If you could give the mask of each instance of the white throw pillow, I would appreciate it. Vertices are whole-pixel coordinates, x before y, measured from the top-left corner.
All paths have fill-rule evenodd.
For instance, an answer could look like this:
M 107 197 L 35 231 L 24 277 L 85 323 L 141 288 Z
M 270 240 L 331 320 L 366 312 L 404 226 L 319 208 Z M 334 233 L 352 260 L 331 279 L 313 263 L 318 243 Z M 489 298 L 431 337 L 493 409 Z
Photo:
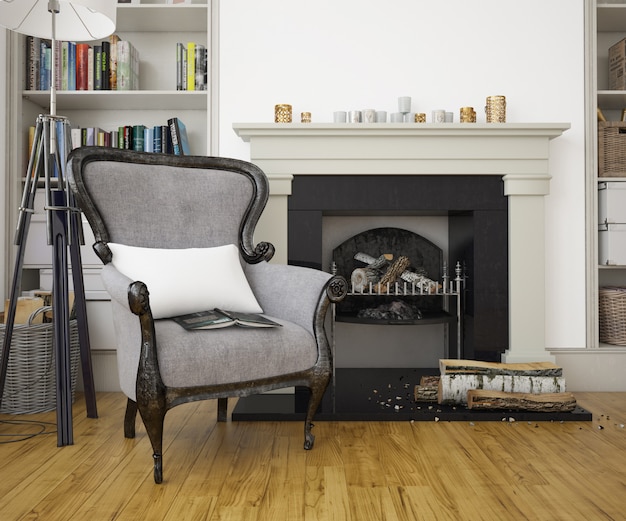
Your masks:
M 146 284 L 150 295 L 150 306 L 154 319 L 163 318 L 217 308 L 248 313 L 263 313 L 247 281 L 240 262 L 238 249 L 234 244 L 211 248 L 167 249 L 135 247 L 114 243 L 107 243 L 113 254 L 112 264 L 121 273 L 135 281 L 141 281 Z

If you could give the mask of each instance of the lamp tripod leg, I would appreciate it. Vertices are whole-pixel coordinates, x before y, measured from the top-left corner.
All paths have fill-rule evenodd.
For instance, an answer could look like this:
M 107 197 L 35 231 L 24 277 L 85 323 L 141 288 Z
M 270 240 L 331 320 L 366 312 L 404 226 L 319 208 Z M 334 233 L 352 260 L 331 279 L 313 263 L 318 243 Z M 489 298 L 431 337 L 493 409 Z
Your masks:
M 1 406 L 6 380 L 10 351 L 18 300 L 21 289 L 21 277 L 24 260 L 26 242 L 32 214 L 34 210 L 34 201 L 38 178 L 43 170 L 43 119 L 38 117 L 33 145 L 30 156 L 15 236 L 14 244 L 18 246 L 17 250 L 9 302 L 5 318 L 5 327 L 2 350 L 2 355 L 0 359 L 0 404 Z

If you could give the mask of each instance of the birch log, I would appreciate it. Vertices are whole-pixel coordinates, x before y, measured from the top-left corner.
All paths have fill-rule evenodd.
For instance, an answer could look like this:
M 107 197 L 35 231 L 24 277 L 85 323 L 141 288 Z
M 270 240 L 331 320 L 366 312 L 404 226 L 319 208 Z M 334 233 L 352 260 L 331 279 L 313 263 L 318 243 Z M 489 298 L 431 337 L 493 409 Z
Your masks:
M 546 376 L 562 376 L 562 368 L 550 362 L 512 363 L 482 362 L 474 360 L 440 359 L 439 366 L 441 374 L 465 374 L 500 375 Z
M 497 409 L 520 410 L 543 412 L 569 412 L 575 409 L 576 405 L 576 400 L 573 394 L 568 392 L 535 394 L 523 393 L 510 393 L 498 391 L 492 391 L 481 389 L 469 390 L 467 395 L 468 409 Z
M 507 392 L 536 393 L 554 393 L 565 392 L 565 381 L 564 377 L 502 375 L 446 374 L 440 377 L 438 392 L 438 404 L 467 404 L 467 392 L 472 389 L 482 389 Z

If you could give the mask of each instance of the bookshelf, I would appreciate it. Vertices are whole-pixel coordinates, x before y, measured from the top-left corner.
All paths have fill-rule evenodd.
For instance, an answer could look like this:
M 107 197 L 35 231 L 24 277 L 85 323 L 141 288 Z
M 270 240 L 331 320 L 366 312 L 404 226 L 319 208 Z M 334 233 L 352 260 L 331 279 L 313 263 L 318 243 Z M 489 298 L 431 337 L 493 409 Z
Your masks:
M 191 3 L 171 5 L 164 0 L 143 0 L 138 4 L 118 4 L 116 33 L 121 39 L 130 41 L 139 53 L 139 89 L 129 91 L 105 90 L 74 91 L 57 90 L 57 114 L 67 117 L 73 127 L 98 127 L 108 131 L 125 125 L 167 125 L 168 118 L 179 117 L 186 125 L 192 154 L 207 155 L 211 153 L 212 63 L 212 30 L 213 10 L 218 8 L 211 0 L 195 0 Z M 9 222 L 6 253 L 7 264 L 6 285 L 10 286 L 16 250 L 12 243 L 22 192 L 22 182 L 28 159 L 28 128 L 35 124 L 38 114 L 50 112 L 50 91 L 26 90 L 26 37 L 12 33 L 7 36 L 8 128 L 18 129 L 15 133 L 7 136 L 8 167 L 9 179 L 5 196 Z M 86 245 L 81 247 L 95 377 L 101 390 L 116 390 L 117 380 L 109 300 L 99 281 L 100 262 L 92 251 L 93 234 L 84 220 Z M 22 287 L 24 291 L 41 288 L 50 284 L 51 252 L 45 238 L 45 215 L 42 202 L 44 193 L 41 189 L 29 232 L 24 265 Z M 208 52 L 208 66 L 207 91 L 176 91 L 176 42 L 193 42 L 204 45 Z
M 626 239 L 613 235 L 607 239 L 609 233 L 598 231 L 603 220 L 599 198 L 601 191 L 606 189 L 604 184 L 609 181 L 614 188 L 626 182 L 626 171 L 623 177 L 598 177 L 598 162 L 599 152 L 598 139 L 599 133 L 596 118 L 596 108 L 600 108 L 607 121 L 620 121 L 622 117 L 622 110 L 626 108 L 626 90 L 610 90 L 609 79 L 609 47 L 626 37 L 626 1 L 598 1 L 592 3 L 588 14 L 588 46 L 590 69 L 588 76 L 591 82 L 588 88 L 590 93 L 589 126 L 589 148 L 594 152 L 590 155 L 588 192 L 589 222 L 590 229 L 589 238 L 590 251 L 588 253 L 591 288 L 588 300 L 591 306 L 590 313 L 588 346 L 615 349 L 615 345 L 605 344 L 599 341 L 599 327 L 600 313 L 598 301 L 598 288 L 611 285 L 626 286 L 626 264 L 621 263 L 609 265 L 603 264 L 600 253 L 602 241 L 610 240 L 612 248 Z

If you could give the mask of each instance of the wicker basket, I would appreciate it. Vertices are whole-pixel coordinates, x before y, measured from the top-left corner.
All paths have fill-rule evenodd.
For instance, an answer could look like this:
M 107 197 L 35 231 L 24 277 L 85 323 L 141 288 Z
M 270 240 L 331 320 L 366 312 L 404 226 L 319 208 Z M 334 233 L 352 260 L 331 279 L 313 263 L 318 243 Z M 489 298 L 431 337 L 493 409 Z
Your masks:
M 46 307 L 37 310 L 30 316 L 28 324 L 15 324 L 13 328 L 12 340 L 0 413 L 17 414 L 30 414 L 53 410 L 56 406 L 56 376 L 55 355 L 53 346 L 54 336 L 54 323 L 31 324 L 36 315 L 52 308 Z M 77 320 L 70 320 L 70 357 L 72 400 L 74 400 L 75 387 L 80 354 Z M 5 326 L 0 324 L 0 346 L 4 340 Z
M 617 345 L 626 345 L 626 287 L 602 287 L 599 291 L 599 336 L 600 342 Z
M 598 122 L 598 177 L 622 177 L 626 176 L 626 122 Z

